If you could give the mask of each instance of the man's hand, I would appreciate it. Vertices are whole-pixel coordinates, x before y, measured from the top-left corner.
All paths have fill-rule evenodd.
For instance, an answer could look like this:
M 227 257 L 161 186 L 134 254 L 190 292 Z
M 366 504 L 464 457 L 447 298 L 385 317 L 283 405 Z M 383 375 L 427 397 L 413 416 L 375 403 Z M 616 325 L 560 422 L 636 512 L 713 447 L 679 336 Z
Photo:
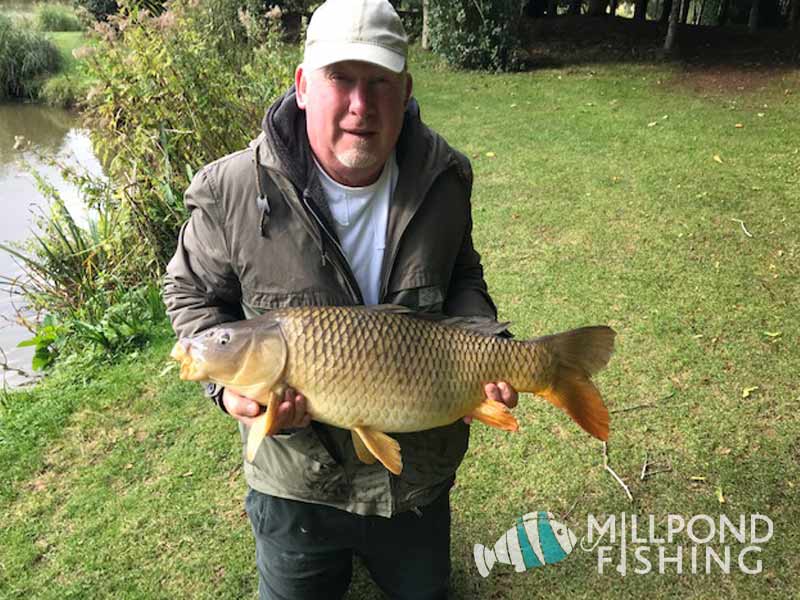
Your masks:
M 299 428 L 308 426 L 311 420 L 311 416 L 306 409 L 306 400 L 304 396 L 288 387 L 278 408 L 276 431 L 288 428 Z M 250 427 L 253 421 L 265 408 L 253 400 L 225 388 L 223 395 L 223 402 L 228 413 L 233 417 L 248 427 Z
M 487 399 L 501 402 L 511 409 L 517 406 L 518 402 L 518 392 L 512 386 L 505 382 L 501 381 L 496 383 L 490 383 L 486 384 L 484 389 Z M 463 421 L 469 425 L 472 421 L 472 416 L 465 416 Z

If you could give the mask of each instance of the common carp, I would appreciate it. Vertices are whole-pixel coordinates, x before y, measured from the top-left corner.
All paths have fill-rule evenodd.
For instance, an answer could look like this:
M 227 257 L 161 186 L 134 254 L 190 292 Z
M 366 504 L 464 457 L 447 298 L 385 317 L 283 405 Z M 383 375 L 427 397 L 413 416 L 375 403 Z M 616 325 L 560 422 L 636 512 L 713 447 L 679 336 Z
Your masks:
M 495 336 L 506 324 L 479 322 L 466 318 L 431 319 L 394 304 L 368 307 L 311 307 L 276 309 L 252 319 L 222 324 L 177 342 L 170 355 L 181 363 L 180 376 L 184 380 L 211 381 L 257 401 L 266 408 L 249 429 L 246 457 L 251 463 L 264 436 L 274 434 L 278 404 L 288 386 L 307 397 L 307 409 L 314 420 L 350 430 L 357 458 L 370 465 L 377 459 L 395 475 L 402 471 L 400 444 L 386 433 L 420 431 L 450 424 L 468 415 L 496 428 L 517 431 L 518 422 L 503 403 L 485 398 L 484 384 L 504 380 L 520 392 L 533 392 L 566 411 L 583 429 L 603 441 L 609 437 L 609 414 L 590 376 L 605 366 L 612 355 L 615 332 L 606 326 L 586 327 L 526 342 Z

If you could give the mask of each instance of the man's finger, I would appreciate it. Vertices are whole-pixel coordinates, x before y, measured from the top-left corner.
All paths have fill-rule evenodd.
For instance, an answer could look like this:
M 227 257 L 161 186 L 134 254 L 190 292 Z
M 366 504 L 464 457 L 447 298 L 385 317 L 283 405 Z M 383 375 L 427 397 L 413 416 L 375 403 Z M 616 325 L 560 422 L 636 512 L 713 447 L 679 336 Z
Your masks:
M 293 426 L 298 427 L 302 426 L 302 423 L 305 419 L 307 415 L 306 408 L 306 404 L 305 397 L 300 394 L 296 394 L 294 398 L 294 419 Z
M 502 397 L 499 389 L 497 385 L 493 383 L 489 383 L 485 385 L 485 393 L 487 398 L 491 400 L 498 401 L 502 401 Z
M 518 400 L 518 396 L 516 392 L 508 383 L 504 382 L 500 382 L 497 384 L 501 394 L 502 402 L 506 404 L 509 408 L 513 408 L 517 406 Z

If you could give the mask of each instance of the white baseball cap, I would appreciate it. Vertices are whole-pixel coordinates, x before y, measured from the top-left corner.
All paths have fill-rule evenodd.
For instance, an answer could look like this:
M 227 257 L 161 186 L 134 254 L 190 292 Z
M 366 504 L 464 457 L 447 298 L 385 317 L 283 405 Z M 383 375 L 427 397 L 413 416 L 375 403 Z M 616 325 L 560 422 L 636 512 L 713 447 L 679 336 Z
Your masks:
M 408 40 L 399 16 L 387 0 L 327 0 L 314 12 L 308 26 L 302 67 L 308 72 L 340 61 L 353 60 L 373 63 L 399 74 L 404 68 L 407 57 Z

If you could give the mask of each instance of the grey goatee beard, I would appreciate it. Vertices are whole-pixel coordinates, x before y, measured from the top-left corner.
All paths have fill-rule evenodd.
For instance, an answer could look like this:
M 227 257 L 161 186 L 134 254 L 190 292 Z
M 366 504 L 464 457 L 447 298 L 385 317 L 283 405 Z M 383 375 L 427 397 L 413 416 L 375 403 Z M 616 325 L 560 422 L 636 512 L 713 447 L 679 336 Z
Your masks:
M 336 153 L 337 160 L 343 165 L 348 168 L 355 168 L 362 169 L 375 166 L 377 162 L 377 156 L 361 145 L 357 146 L 341 152 Z

